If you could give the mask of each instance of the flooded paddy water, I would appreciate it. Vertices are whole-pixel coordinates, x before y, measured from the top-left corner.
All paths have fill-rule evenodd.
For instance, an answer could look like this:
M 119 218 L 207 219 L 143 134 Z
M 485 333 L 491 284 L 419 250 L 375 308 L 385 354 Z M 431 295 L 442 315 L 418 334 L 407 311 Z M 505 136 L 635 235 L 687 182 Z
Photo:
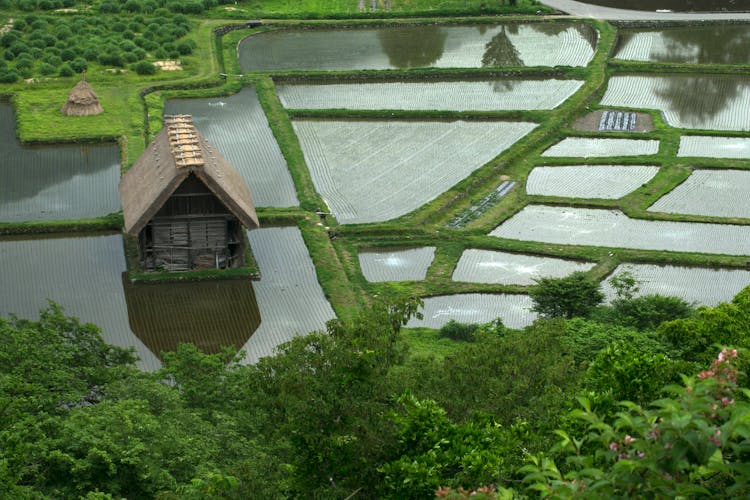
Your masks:
M 633 108 L 660 109 L 666 122 L 675 128 L 745 131 L 750 131 L 750 78 L 744 76 L 671 74 L 660 76 L 630 75 L 613 77 L 609 80 L 607 89 L 601 101 L 601 105 Z
M 653 178 L 659 172 L 659 167 L 653 166 L 636 166 L 608 165 L 594 166 L 581 165 L 577 166 L 561 166 L 537 167 L 532 170 L 527 180 L 526 189 L 528 194 L 537 195 L 583 198 L 618 199 L 634 191 Z
M 750 159 L 750 138 L 721 137 L 707 136 L 681 136 L 677 157 L 706 157 L 723 158 Z
M 423 319 L 412 318 L 406 326 L 410 328 L 430 328 L 439 329 L 451 320 L 463 323 L 488 323 L 499 317 L 505 326 L 512 328 L 522 328 L 531 324 L 536 319 L 537 315 L 531 311 L 532 301 L 528 295 L 518 294 L 457 294 L 424 298 Z
M 646 264 L 625 264 L 617 267 L 611 276 L 616 276 L 626 271 L 630 273 L 639 283 L 639 291 L 636 296 L 655 294 L 666 296 L 675 296 L 697 305 L 715 306 L 722 302 L 729 302 L 744 288 L 750 284 L 750 271 L 733 269 L 717 269 L 671 266 L 662 266 Z M 602 283 L 602 288 L 608 302 L 617 297 L 615 290 L 607 280 Z
M 396 69 L 425 67 L 448 68 L 476 68 L 494 66 L 585 66 L 593 56 L 598 33 L 587 23 L 556 22 L 552 23 L 527 23 L 485 24 L 470 26 L 413 25 L 393 27 L 349 29 L 282 30 L 257 34 L 243 39 L 239 45 L 240 66 L 243 72 L 254 71 Z
M 715 169 L 701 169 L 695 171 L 682 183 L 648 208 L 649 211 L 722 217 L 733 217 L 750 218 L 750 207 L 747 202 L 750 191 L 750 171 Z
M 529 205 L 492 231 L 490 235 L 504 238 L 560 244 L 628 248 L 636 249 L 735 255 L 750 255 L 750 226 L 631 219 L 618 210 L 562 207 L 539 205 Z
M 325 84 L 308 85 L 294 84 L 278 85 L 279 98 L 285 107 L 295 109 L 330 109 L 334 108 L 375 110 L 380 109 L 407 110 L 489 111 L 500 110 L 545 110 L 557 107 L 580 88 L 584 81 L 555 79 L 535 80 L 508 78 L 499 78 L 491 80 L 470 81 L 359 83 Z
M 159 351 L 174 349 L 178 342 L 191 342 L 208 352 L 215 352 L 224 344 L 247 350 L 249 361 L 272 354 L 276 345 L 296 335 L 323 328 L 326 320 L 333 318 L 334 314 L 319 285 L 311 259 L 298 228 L 262 228 L 249 233 L 249 238 L 262 275 L 261 281 L 233 280 L 189 283 L 131 284 L 123 274 L 126 268 L 121 235 L 81 237 L 0 240 L 0 317 L 13 313 L 21 317 L 36 318 L 50 298 L 64 307 L 65 313 L 100 326 L 105 342 L 122 347 L 133 347 L 140 358 L 139 367 L 149 371 L 160 367 Z
M 658 153 L 659 145 L 659 140 L 618 139 L 598 138 L 583 138 L 569 137 L 552 146 L 541 154 L 545 157 L 606 157 L 652 155 Z
M 120 206 L 117 188 L 120 172 L 120 161 L 118 148 L 114 143 L 102 144 L 66 144 L 31 146 L 22 146 L 16 138 L 14 113 L 10 104 L 0 102 L 0 150 L 2 154 L 0 165 L 0 222 L 50 221 L 100 217 L 118 211 Z
M 509 147 L 536 127 L 534 123 L 519 122 L 415 121 L 335 121 L 295 120 L 293 124 L 301 145 L 316 188 L 340 223 L 365 223 L 389 220 L 406 214 L 438 196 Z
M 619 59 L 654 62 L 700 64 L 726 64 L 737 65 L 750 64 L 750 31 L 747 24 L 727 25 L 690 26 L 643 30 L 620 30 L 618 42 L 614 57 Z M 750 1 L 748 1 L 748 10 L 750 10 Z
M 294 185 L 285 160 L 267 121 L 254 88 L 248 86 L 238 93 L 230 96 L 200 99 L 174 99 L 166 102 L 164 114 L 191 114 L 198 130 L 240 173 L 248 185 L 255 205 L 261 207 L 283 207 L 298 206 L 298 202 Z
M 560 278 L 578 271 L 587 271 L 593 268 L 595 264 L 590 262 L 586 263 L 561 259 L 478 249 L 467 249 L 461 256 L 452 277 L 453 281 L 513 285 L 533 285 L 536 278 L 549 277 Z
M 398 249 L 365 250 L 359 252 L 358 259 L 362 273 L 367 281 L 372 282 L 403 281 L 424 280 L 435 255 L 435 246 L 409 249 Z

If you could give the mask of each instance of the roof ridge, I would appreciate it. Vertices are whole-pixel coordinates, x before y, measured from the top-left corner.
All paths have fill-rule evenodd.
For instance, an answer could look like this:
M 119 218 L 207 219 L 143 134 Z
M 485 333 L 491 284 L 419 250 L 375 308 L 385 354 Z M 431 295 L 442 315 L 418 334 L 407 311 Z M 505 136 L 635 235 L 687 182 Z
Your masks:
M 180 114 L 178 115 L 164 115 L 164 123 L 166 128 L 171 153 L 174 159 L 177 168 L 198 168 L 206 166 L 201 150 L 198 133 L 193 122 L 192 115 Z

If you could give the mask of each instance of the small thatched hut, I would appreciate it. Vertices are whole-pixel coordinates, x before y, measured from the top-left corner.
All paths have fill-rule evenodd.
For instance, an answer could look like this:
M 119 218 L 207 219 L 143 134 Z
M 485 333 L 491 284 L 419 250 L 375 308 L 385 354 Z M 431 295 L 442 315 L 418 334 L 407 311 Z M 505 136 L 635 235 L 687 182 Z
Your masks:
M 99 102 L 97 94 L 85 79 L 85 74 L 81 80 L 70 91 L 66 102 L 61 109 L 62 114 L 70 116 L 77 116 L 96 115 L 103 112 L 103 108 Z
M 244 232 L 242 228 L 253 229 L 259 225 L 248 187 L 240 175 L 197 131 L 189 115 L 166 115 L 162 130 L 121 180 L 119 187 L 126 233 L 137 238 L 141 266 L 146 270 L 183 271 L 197 269 L 239 267 L 244 263 Z

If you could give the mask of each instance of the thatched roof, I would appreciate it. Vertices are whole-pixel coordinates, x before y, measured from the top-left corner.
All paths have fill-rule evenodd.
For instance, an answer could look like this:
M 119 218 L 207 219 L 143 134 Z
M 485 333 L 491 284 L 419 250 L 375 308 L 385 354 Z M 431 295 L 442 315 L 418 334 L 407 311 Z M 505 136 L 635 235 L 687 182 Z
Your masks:
M 68 99 L 61 109 L 62 113 L 69 116 L 77 116 L 94 115 L 102 113 L 103 109 L 94 90 L 84 78 L 69 91 Z
M 119 190 L 123 211 L 126 232 L 135 236 L 142 230 L 180 185 L 192 174 L 204 183 L 209 189 L 247 229 L 257 228 L 259 224 L 248 187 L 236 169 L 197 132 L 189 115 L 166 115 L 164 119 L 164 128 L 120 181 Z

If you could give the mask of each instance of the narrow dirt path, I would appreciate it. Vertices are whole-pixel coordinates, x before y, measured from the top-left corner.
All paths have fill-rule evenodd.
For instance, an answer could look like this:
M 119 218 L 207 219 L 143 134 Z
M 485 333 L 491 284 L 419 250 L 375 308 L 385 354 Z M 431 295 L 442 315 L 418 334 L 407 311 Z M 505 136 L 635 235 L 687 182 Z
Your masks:
M 6 24 L 1 27 L 0 28 L 0 35 L 4 34 L 12 28 L 14 20 L 13 18 L 9 18 Z

